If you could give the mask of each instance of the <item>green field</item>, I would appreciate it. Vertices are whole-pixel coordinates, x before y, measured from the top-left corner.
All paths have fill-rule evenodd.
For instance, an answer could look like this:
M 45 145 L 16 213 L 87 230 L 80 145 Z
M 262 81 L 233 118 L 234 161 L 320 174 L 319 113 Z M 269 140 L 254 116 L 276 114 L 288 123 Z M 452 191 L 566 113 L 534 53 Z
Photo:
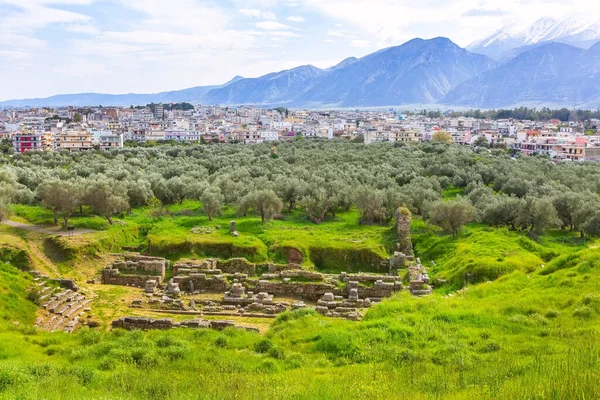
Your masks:
M 100 234 L 123 246 L 140 246 L 151 253 L 175 260 L 187 257 L 216 257 L 223 258 L 244 257 L 254 262 L 274 261 L 281 263 L 287 262 L 286 249 L 293 248 L 301 252 L 304 265 L 327 271 L 360 270 L 367 271 L 381 259 L 388 257 L 394 245 L 395 235 L 392 225 L 358 225 L 359 215 L 355 210 L 338 213 L 335 218 L 329 217 L 322 225 L 316 225 L 307 220 L 304 214 L 298 211 L 284 214 L 284 221 L 274 220 L 263 225 L 258 217 L 252 214 L 239 218 L 231 208 L 225 209 L 222 215 L 209 222 L 199 202 L 185 201 L 181 204 L 165 206 L 166 216 L 153 217 L 149 208 L 134 209 L 130 214 L 122 214 L 115 226 L 110 226 L 106 220 L 96 216 L 73 216 L 69 223 L 78 228 L 97 229 L 104 231 Z M 37 206 L 14 206 L 16 217 L 31 224 L 52 225 L 52 212 Z M 239 237 L 235 238 L 229 233 L 229 222 L 236 220 Z M 196 227 L 208 228 L 208 233 L 193 234 L 189 231 Z M 123 239 L 123 231 L 138 232 Z
M 25 291 L 32 278 L 6 263 L 0 272 L 0 310 L 2 329 L 0 347 L 0 398 L 253 398 L 309 399 L 316 398 L 459 398 L 546 398 L 559 399 L 600 397 L 600 351 L 597 338 L 600 329 L 599 250 L 595 242 L 584 243 L 568 232 L 552 231 L 537 244 L 517 232 L 471 225 L 457 238 L 441 235 L 437 229 L 415 219 L 412 230 L 416 253 L 428 267 L 433 279 L 447 281 L 430 297 L 418 298 L 402 293 L 369 310 L 361 323 L 323 318 L 310 311 L 287 312 L 279 317 L 264 335 L 233 330 L 223 332 L 180 330 L 165 332 L 106 332 L 84 329 L 73 335 L 43 333 L 31 328 L 35 310 Z M 289 233 L 279 220 L 264 229 L 250 218 L 239 220 L 240 232 L 253 233 L 267 253 L 274 243 L 283 243 Z M 160 221 L 148 236 L 178 229 L 182 232 L 202 222 L 201 217 L 183 216 Z M 364 227 L 355 230 L 352 237 L 375 241 L 377 235 L 385 236 L 388 228 Z M 144 226 L 143 210 L 124 219 Z M 327 225 L 324 238 L 333 242 L 336 237 L 334 223 Z M 355 214 L 339 216 L 340 227 Z M 114 227 L 91 236 L 100 236 L 123 228 Z M 312 241 L 311 231 L 302 232 L 306 244 Z M 15 231 L 5 231 L 4 240 L 15 235 Z M 213 224 L 226 224 L 227 215 Z M 62 269 L 77 264 L 64 261 Z M 225 231 L 212 236 L 227 238 Z M 471 281 L 460 279 L 470 273 Z M 20 247 L 17 239 L 10 245 Z
M 55 152 L 0 157 L 0 210 L 16 222 L 40 225 L 53 230 L 53 213 L 44 207 L 58 191 L 84 199 L 69 209 L 69 225 L 94 232 L 60 237 L 0 224 L 0 399 L 442 399 L 599 399 L 600 391 L 600 163 L 554 163 L 545 157 L 511 157 L 501 149 L 478 151 L 465 146 L 378 144 L 367 146 L 339 141 L 307 141 L 254 146 L 228 145 L 169 146 L 71 154 Z M 174 260 L 244 257 L 255 264 L 301 262 L 302 268 L 327 272 L 381 272 L 381 260 L 393 256 L 402 228 L 411 233 L 401 238 L 410 244 L 432 279 L 433 294 L 420 298 L 403 291 L 368 309 L 360 322 L 320 316 L 313 310 L 286 312 L 273 319 L 234 315 L 235 322 L 256 327 L 261 333 L 233 330 L 110 331 L 110 321 L 125 315 L 170 315 L 129 306 L 143 295 L 139 288 L 96 284 L 100 271 L 125 251 L 138 251 Z M 91 302 L 93 329 L 83 328 L 73 334 L 43 332 L 33 327 L 38 309 L 27 288 L 35 284 L 27 269 L 75 279 Z M 257 201 L 267 190 L 278 207 L 263 225 Z M 216 217 L 210 222 L 204 207 L 213 201 Z M 239 238 L 229 233 L 229 221 L 236 221 Z M 398 230 L 391 216 L 402 206 Z M 310 222 L 311 216 L 327 215 L 320 224 Z M 294 201 L 289 200 L 290 189 L 299 189 Z M 211 293 L 201 293 L 197 299 L 207 300 Z M 411 224 L 403 217 L 412 212 Z

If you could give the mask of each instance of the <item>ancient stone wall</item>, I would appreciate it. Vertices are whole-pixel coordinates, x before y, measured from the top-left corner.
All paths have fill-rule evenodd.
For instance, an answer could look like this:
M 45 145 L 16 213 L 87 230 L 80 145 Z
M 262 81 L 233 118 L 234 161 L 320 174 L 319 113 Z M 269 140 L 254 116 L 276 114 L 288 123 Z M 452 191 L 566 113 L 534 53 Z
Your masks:
M 219 274 L 222 272 L 216 269 L 216 259 L 208 259 L 200 262 L 180 262 L 173 265 L 173 276 L 182 275 L 187 275 L 191 273 Z
M 235 258 L 228 260 L 224 261 L 218 260 L 216 267 L 225 273 L 231 274 L 238 273 L 243 273 L 249 275 L 256 275 L 256 265 L 247 261 L 246 259 L 242 258 Z
M 123 258 L 108 266 L 102 272 L 102 283 L 115 285 L 144 287 L 147 280 L 155 280 L 160 283 L 165 277 L 167 267 L 169 266 L 169 260 L 158 257 L 150 257 L 137 254 L 126 254 Z
M 317 300 L 326 293 L 330 292 L 340 296 L 341 290 L 334 285 L 321 283 L 288 282 L 274 282 L 263 280 L 259 280 L 254 289 L 255 292 L 265 292 L 277 296 L 285 296 L 300 297 L 309 300 Z
M 163 259 L 165 258 L 144 256 L 137 254 L 126 254 L 123 260 L 117 261 L 112 265 L 112 269 L 118 269 L 122 275 L 131 274 L 161 276 L 164 280 L 166 270 L 169 265 L 169 260 Z
M 370 298 L 371 299 L 379 299 L 392 296 L 396 292 L 403 290 L 403 286 L 399 281 L 395 282 L 385 282 L 381 280 L 377 280 L 372 287 L 360 286 L 357 281 L 350 281 L 344 291 L 344 295 L 348 295 L 352 289 L 357 289 L 358 297 L 362 299 Z
M 154 281 L 162 280 L 162 277 L 153 275 L 121 275 L 119 269 L 113 269 L 107 268 L 102 271 L 102 284 L 125 286 L 145 287 L 147 281 L 150 280 L 156 280 Z
M 176 276 L 172 279 L 174 283 L 178 283 L 181 290 L 185 292 L 207 291 L 210 292 L 225 292 L 230 286 L 229 282 L 221 275 L 207 275 L 203 273 L 192 273 L 186 276 Z
M 208 329 L 222 330 L 230 327 L 249 330 L 250 331 L 257 331 L 259 329 L 237 325 L 233 321 L 229 321 L 211 320 L 213 321 L 194 319 L 186 320 L 179 323 L 175 322 L 170 318 L 156 319 L 141 317 L 123 317 L 112 322 L 112 328 L 117 328 L 129 330 L 165 330 L 173 328 L 181 327 L 201 329 L 201 328 Z

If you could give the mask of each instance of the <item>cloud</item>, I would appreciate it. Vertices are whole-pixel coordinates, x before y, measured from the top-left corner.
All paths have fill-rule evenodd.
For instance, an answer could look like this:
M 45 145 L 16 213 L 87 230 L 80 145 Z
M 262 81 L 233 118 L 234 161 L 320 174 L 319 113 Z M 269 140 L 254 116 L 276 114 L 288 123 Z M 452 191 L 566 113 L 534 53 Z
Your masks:
M 471 0 L 423 0 L 416 2 L 412 0 L 329 0 L 302 0 L 302 7 L 322 14 L 331 19 L 331 23 L 341 23 L 351 26 L 360 32 L 361 36 L 369 36 L 378 47 L 383 47 L 400 44 L 415 37 L 431 38 L 437 36 L 446 36 L 461 45 L 467 45 L 476 39 L 487 36 L 508 23 L 530 24 L 535 20 L 543 16 L 565 16 L 572 13 L 572 4 L 563 0 L 479 0 L 475 2 Z M 578 9 L 585 9 L 600 20 L 600 8 L 595 0 L 577 0 Z M 474 2 L 479 10 L 502 10 L 504 13 L 491 12 L 481 13 L 480 18 L 465 18 L 464 14 L 474 9 Z
M 289 16 L 286 18 L 288 21 L 300 23 L 306 22 L 305 21 L 304 17 L 298 16 Z
M 101 32 L 99 30 L 96 26 L 92 24 L 70 24 L 65 27 L 65 31 L 71 32 L 91 35 L 95 35 Z
M 497 9 L 472 9 L 467 11 L 462 14 L 463 16 L 472 17 L 486 17 L 503 16 L 509 14 L 508 12 L 503 10 Z
M 243 8 L 238 10 L 238 12 L 248 17 L 257 18 L 261 18 L 269 20 L 276 20 L 277 18 L 276 14 L 271 11 L 262 11 L 257 9 L 253 9 Z
M 258 28 L 264 30 L 271 31 L 282 30 L 291 29 L 291 27 L 287 25 L 274 21 L 262 21 L 264 22 L 259 22 L 254 25 Z
M 268 33 L 272 36 L 279 37 L 284 37 L 289 38 L 294 37 L 298 37 L 302 36 L 298 34 L 293 32 L 287 31 L 272 31 Z
M 366 40 L 354 39 L 356 40 L 351 40 L 349 43 L 350 46 L 355 47 L 362 48 L 371 46 L 371 42 L 370 42 Z
M 238 12 L 246 16 L 251 17 L 260 17 L 261 13 L 261 11 L 257 9 L 252 9 L 242 8 L 244 9 L 239 9 Z

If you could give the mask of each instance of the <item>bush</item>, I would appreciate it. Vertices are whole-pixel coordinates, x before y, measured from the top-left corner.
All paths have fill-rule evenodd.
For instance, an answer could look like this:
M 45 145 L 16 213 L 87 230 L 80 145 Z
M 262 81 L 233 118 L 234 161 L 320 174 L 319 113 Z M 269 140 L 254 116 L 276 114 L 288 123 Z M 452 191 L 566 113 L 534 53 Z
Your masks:
M 327 354 L 333 357 L 341 357 L 346 358 L 355 356 L 359 351 L 359 349 L 355 342 L 355 339 L 351 332 L 344 330 L 330 330 L 323 333 L 318 340 L 316 344 L 316 350 Z
M 273 348 L 273 346 L 272 342 L 268 339 L 262 339 L 256 343 L 254 347 L 255 352 L 260 354 L 264 354 L 268 352 Z

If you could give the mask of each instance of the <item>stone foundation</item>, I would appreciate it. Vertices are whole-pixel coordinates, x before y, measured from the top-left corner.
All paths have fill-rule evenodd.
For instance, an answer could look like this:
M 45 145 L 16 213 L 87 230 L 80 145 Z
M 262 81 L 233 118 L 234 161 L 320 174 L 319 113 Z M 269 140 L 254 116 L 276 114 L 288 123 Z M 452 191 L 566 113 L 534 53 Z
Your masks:
M 213 321 L 194 319 L 183 321 L 179 323 L 173 322 L 172 318 L 156 319 L 141 317 L 123 317 L 112 322 L 112 328 L 117 328 L 129 330 L 164 330 L 181 327 L 182 328 L 209 329 L 222 330 L 230 327 L 258 332 L 258 329 L 250 327 L 245 327 L 240 325 L 236 325 L 234 321 L 225 321 L 213 320 Z
M 330 292 L 338 294 L 341 294 L 341 290 L 336 287 L 335 285 L 322 283 L 287 282 L 272 282 L 264 280 L 259 280 L 254 289 L 257 292 L 265 292 L 277 296 L 300 297 L 309 300 L 317 300 L 326 293 Z
M 122 260 L 117 261 L 111 265 L 107 266 L 102 272 L 102 283 L 105 284 L 128 286 L 145 287 L 147 281 L 154 280 L 158 283 L 163 281 L 166 273 L 166 269 L 169 265 L 169 261 L 163 258 L 143 256 L 138 254 L 125 254 Z
M 242 258 L 235 258 L 228 260 L 224 261 L 218 260 L 217 263 L 216 268 L 220 269 L 224 273 L 232 274 L 237 273 L 241 273 L 249 275 L 256 275 L 256 265 L 247 261 L 246 259 Z

